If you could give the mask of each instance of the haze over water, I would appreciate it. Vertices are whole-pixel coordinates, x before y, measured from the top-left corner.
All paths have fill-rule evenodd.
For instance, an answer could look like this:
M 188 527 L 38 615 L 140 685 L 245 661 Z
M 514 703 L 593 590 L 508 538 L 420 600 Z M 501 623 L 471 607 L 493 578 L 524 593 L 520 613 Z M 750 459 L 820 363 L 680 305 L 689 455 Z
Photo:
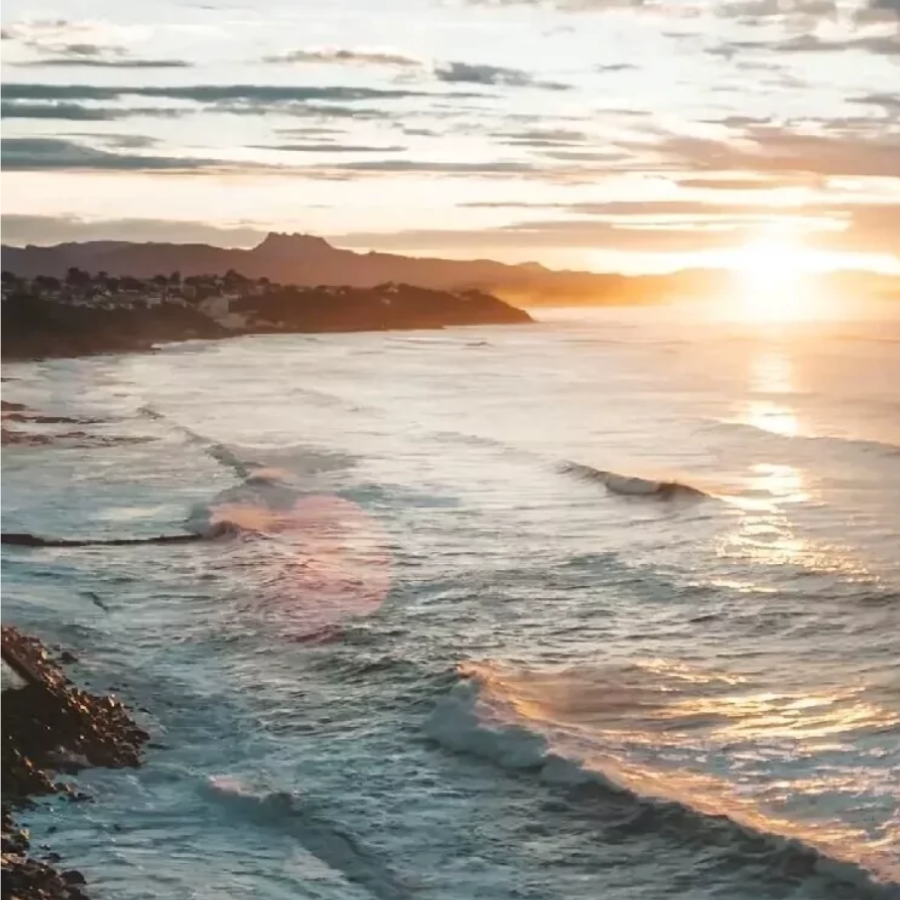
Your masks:
M 897 896 L 900 884 L 897 777 L 900 766 L 900 683 L 896 662 L 900 590 L 896 537 L 900 527 L 900 320 L 763 323 L 711 321 L 657 310 L 544 313 L 536 326 L 399 333 L 257 337 L 170 346 L 155 354 L 7 365 L 18 398 L 35 408 L 110 420 L 97 433 L 146 438 L 145 442 L 89 448 L 65 445 L 4 450 L 5 530 L 66 537 L 143 536 L 225 521 L 238 528 L 232 536 L 184 545 L 3 550 L 6 615 L 76 651 L 79 674 L 143 708 L 156 742 L 145 767 L 130 774 L 90 771 L 81 776 L 96 803 L 46 807 L 32 818 L 35 833 L 62 821 L 53 848 L 109 897 L 735 898 Z M 688 484 L 707 495 L 649 496 L 617 493 L 565 464 Z M 291 814 L 272 811 L 275 791 L 295 795 Z M 251 470 L 249 481 L 235 474 L 234 458 Z

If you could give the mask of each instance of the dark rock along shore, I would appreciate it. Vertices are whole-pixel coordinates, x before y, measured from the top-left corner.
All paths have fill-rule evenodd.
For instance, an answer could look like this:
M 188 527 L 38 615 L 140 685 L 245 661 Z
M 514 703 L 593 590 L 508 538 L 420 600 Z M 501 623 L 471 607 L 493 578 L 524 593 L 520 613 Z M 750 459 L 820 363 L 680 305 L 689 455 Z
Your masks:
M 83 900 L 85 879 L 78 871 L 59 871 L 50 864 L 30 857 L 28 832 L 17 826 L 14 817 L 17 811 L 28 807 L 36 795 L 61 794 L 72 800 L 85 799 L 72 785 L 53 781 L 57 773 L 71 774 L 90 766 L 135 767 L 140 764 L 142 746 L 150 736 L 134 722 L 125 706 L 113 697 L 96 695 L 75 687 L 41 642 L 26 635 L 8 625 L 2 626 L 2 661 L 22 686 L 4 686 L 2 712 L 2 897 L 26 900 Z M 72 661 L 71 654 L 62 653 L 60 661 Z M 51 853 L 50 861 L 59 861 Z

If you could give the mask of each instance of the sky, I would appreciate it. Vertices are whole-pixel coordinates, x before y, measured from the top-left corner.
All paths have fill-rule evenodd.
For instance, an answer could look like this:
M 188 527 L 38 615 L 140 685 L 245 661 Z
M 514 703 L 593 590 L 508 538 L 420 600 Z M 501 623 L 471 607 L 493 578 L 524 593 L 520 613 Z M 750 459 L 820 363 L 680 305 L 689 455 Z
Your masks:
M 43 3 L 6 0 L 2 10 L 2 240 L 17 244 L 99 239 L 199 241 L 226 246 L 253 246 L 270 230 L 320 234 L 339 247 L 457 258 L 488 258 L 601 271 L 663 271 L 695 265 L 725 265 L 747 244 L 788 242 L 809 268 L 858 267 L 900 272 L 900 0 L 330 0 L 323 2 L 219 0 Z

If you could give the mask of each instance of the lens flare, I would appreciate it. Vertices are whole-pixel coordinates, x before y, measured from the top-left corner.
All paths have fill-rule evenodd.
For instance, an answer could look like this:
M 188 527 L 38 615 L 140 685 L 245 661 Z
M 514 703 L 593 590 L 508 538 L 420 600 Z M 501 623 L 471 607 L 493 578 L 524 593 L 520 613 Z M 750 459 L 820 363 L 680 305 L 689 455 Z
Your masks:
M 221 504 L 212 511 L 212 524 L 234 528 L 244 537 L 237 550 L 247 586 L 248 613 L 263 620 L 285 634 L 299 639 L 327 632 L 347 618 L 372 615 L 384 601 L 391 588 L 391 560 L 387 536 L 378 521 L 353 501 L 330 495 L 308 495 L 278 508 L 251 502 Z

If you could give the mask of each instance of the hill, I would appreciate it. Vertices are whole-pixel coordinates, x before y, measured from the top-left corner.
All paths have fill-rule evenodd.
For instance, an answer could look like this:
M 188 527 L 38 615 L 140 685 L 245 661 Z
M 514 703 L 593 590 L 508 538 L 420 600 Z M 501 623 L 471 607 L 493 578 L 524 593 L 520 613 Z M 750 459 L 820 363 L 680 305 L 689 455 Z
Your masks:
M 140 243 L 105 241 L 22 247 L 3 246 L 3 269 L 28 279 L 41 275 L 62 278 L 72 266 L 91 273 L 146 278 L 178 271 L 183 276 L 210 274 L 223 275 L 231 269 L 251 278 L 266 278 L 279 282 L 313 286 L 324 285 L 370 288 L 390 281 L 439 290 L 484 289 L 513 302 L 543 303 L 656 302 L 677 286 L 670 276 L 628 276 L 575 271 L 554 271 L 535 263 L 511 265 L 485 259 L 468 261 L 413 257 L 377 252 L 359 253 L 334 247 L 322 238 L 309 235 L 271 233 L 253 249 L 231 249 L 202 244 Z
M 370 288 L 284 285 L 264 279 L 251 279 L 232 271 L 224 276 L 160 276 L 144 280 L 131 276 L 93 275 L 72 267 L 64 280 L 44 275 L 29 280 L 4 271 L 2 313 L 4 360 L 150 349 L 156 343 L 266 333 L 307 333 L 438 328 L 461 325 L 516 324 L 532 322 L 529 314 L 477 289 L 449 292 L 390 283 Z

